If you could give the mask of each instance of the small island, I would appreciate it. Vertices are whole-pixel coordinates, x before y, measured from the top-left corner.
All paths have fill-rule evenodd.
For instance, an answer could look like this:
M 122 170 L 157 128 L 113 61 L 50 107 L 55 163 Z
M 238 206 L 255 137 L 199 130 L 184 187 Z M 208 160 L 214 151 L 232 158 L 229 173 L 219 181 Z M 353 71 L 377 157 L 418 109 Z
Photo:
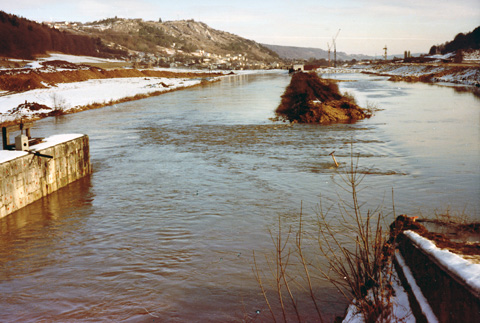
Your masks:
M 350 96 L 341 94 L 336 83 L 329 80 L 323 79 L 313 72 L 308 73 L 300 72 L 293 74 L 290 83 L 282 96 L 282 100 L 275 112 L 278 119 L 295 123 L 315 123 L 319 124 L 342 123 L 350 123 L 359 120 L 371 117 L 372 113 L 367 109 L 363 109 L 356 104 L 354 98 Z

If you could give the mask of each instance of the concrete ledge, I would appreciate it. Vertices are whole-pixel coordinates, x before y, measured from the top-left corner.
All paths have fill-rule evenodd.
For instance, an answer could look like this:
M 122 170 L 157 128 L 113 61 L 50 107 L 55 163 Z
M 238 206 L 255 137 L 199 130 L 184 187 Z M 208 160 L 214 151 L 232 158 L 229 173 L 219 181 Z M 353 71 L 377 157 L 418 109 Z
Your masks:
M 0 218 L 8 215 L 90 173 L 91 169 L 89 149 L 89 140 L 87 135 L 72 134 L 74 135 L 59 135 L 48 138 L 42 143 L 30 147 L 31 150 L 45 155 L 53 156 L 53 158 L 46 158 L 20 151 L 0 151 L 0 175 L 1 179 L 0 190 Z
M 432 255 L 425 250 L 419 245 L 409 236 L 405 234 L 400 235 L 398 247 L 417 284 L 430 305 L 433 311 L 440 322 L 480 322 L 480 300 L 475 289 L 470 286 L 466 281 L 453 272 Z

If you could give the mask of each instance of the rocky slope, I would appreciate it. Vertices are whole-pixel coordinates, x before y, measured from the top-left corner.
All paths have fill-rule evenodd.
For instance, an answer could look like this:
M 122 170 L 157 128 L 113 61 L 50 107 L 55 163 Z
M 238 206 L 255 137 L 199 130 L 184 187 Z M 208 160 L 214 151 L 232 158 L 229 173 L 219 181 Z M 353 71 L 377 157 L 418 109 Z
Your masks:
M 245 60 L 267 62 L 279 61 L 279 57 L 275 52 L 255 42 L 230 33 L 214 29 L 204 23 L 191 20 L 168 21 L 164 22 L 158 21 L 146 21 L 139 19 L 110 18 L 100 21 L 84 24 L 60 24 L 55 27 L 78 33 L 100 38 L 110 46 L 125 49 L 131 52 L 141 52 L 166 55 L 184 55 L 194 57 L 209 57 L 213 55 L 225 57 L 234 57 L 238 60 Z

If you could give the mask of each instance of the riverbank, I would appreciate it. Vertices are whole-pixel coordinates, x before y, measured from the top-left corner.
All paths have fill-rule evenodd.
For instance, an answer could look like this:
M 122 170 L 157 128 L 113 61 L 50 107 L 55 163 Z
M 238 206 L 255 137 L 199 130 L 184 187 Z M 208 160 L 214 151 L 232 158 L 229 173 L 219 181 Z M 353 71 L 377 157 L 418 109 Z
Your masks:
M 148 97 L 217 81 L 227 73 L 218 71 L 208 72 L 197 70 L 162 69 L 158 68 L 146 69 L 133 69 L 126 62 L 110 61 L 96 58 L 59 54 L 31 62 L 12 62 L 9 67 L 0 68 L 0 125 L 14 124 L 24 120 L 34 120 L 57 115 L 68 114 Z M 358 64 L 351 67 L 317 69 L 318 74 L 346 73 L 363 73 L 389 77 L 390 81 L 426 82 L 431 83 L 456 84 L 480 88 L 480 64 L 445 64 L 437 62 L 428 64 L 398 63 L 372 64 Z M 243 71 L 240 73 L 252 73 L 256 71 Z M 13 63 L 18 67 L 12 68 Z
M 20 68 L 5 68 L 0 70 L 0 125 L 14 124 L 21 121 L 41 119 L 45 117 L 72 113 L 152 96 L 217 81 L 226 74 L 219 72 L 191 71 L 179 70 L 118 68 L 114 69 L 105 69 L 88 65 L 81 61 L 91 62 L 91 58 L 66 55 L 61 55 L 62 60 L 39 61 L 31 62 Z
M 346 68 L 340 68 L 334 69 L 328 68 L 316 70 L 321 74 L 344 73 L 362 73 L 389 77 L 389 80 L 394 81 L 441 83 L 480 87 L 480 64 L 454 64 L 432 63 L 425 64 L 411 63 L 381 63 L 379 64 L 359 64 Z
M 367 66 L 361 70 L 364 73 L 385 76 L 389 76 L 392 81 L 422 82 L 435 83 L 450 83 L 457 84 L 480 87 L 480 66 L 440 64 L 422 64 L 409 63 L 405 64 L 384 64 Z
M 17 123 L 21 120 L 34 120 L 57 115 L 68 114 L 115 104 L 144 98 L 191 87 L 198 86 L 207 82 L 214 82 L 218 78 L 163 78 L 159 77 L 143 78 L 138 77 L 134 78 L 95 79 L 79 82 L 57 84 L 56 86 L 16 93 L 10 93 L 0 97 L 0 125 Z

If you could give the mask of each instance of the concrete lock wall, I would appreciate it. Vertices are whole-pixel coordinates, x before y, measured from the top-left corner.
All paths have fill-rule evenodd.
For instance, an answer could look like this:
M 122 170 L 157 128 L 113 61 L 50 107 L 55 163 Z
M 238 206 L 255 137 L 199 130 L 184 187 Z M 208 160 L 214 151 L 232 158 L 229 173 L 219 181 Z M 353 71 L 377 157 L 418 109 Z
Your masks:
M 402 234 L 400 238 L 398 247 L 406 263 L 410 269 L 414 277 L 417 284 L 430 305 L 433 311 L 440 322 L 480 322 L 480 300 L 476 292 L 471 289 L 466 282 L 451 272 L 430 255 L 426 253 L 420 248 L 408 237 Z M 402 281 L 404 286 L 408 285 L 407 281 Z M 409 297 L 410 301 L 414 301 L 415 297 Z M 417 317 L 417 322 L 425 321 Z M 401 272 L 397 265 L 398 272 Z
M 6 216 L 31 203 L 61 188 L 91 172 L 89 149 L 89 140 L 87 134 L 71 140 L 59 143 L 47 148 L 35 151 L 42 154 L 53 156 L 51 159 L 31 154 L 27 154 L 4 162 L 0 164 L 0 175 L 1 179 L 0 190 L 0 218 Z

